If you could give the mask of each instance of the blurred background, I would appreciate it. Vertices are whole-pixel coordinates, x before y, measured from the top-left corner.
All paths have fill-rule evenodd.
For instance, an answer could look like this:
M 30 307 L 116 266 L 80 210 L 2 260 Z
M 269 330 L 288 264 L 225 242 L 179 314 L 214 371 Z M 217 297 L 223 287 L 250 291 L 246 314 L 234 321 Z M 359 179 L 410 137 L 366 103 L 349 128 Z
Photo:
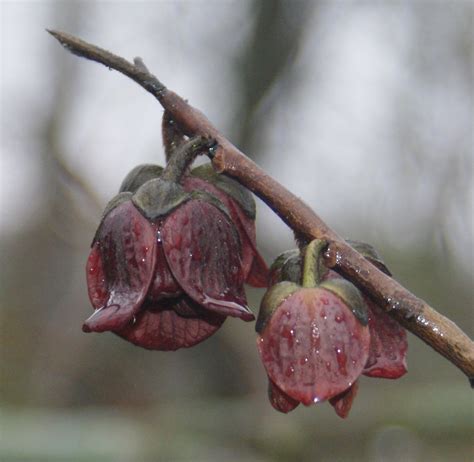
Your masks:
M 271 0 L 216 1 L 41 2 L 1 1 L 1 126 L 0 313 L 1 319 L 0 460 L 13 461 L 472 461 L 473 403 L 467 380 L 456 368 L 409 334 L 409 373 L 397 382 L 364 378 L 349 418 L 341 421 L 327 404 L 297 409 L 286 416 L 275 412 L 266 399 L 266 377 L 257 355 L 253 325 L 229 319 L 217 334 L 195 348 L 172 353 L 152 352 L 138 348 L 111 334 L 83 334 L 80 326 L 91 310 L 87 295 L 84 266 L 102 208 L 116 192 L 124 176 L 138 163 L 164 161 L 160 130 L 162 109 L 151 96 L 126 77 L 66 53 L 44 28 L 64 30 L 130 59 L 138 55 L 166 85 L 200 108 L 218 128 L 268 172 L 302 198 L 341 235 L 375 244 L 399 281 L 457 323 L 472 337 L 473 277 L 473 3 L 465 1 L 331 2 Z M 260 248 L 269 262 L 282 251 L 294 247 L 291 231 L 258 200 Z M 262 291 L 248 291 L 252 309 L 257 310 Z

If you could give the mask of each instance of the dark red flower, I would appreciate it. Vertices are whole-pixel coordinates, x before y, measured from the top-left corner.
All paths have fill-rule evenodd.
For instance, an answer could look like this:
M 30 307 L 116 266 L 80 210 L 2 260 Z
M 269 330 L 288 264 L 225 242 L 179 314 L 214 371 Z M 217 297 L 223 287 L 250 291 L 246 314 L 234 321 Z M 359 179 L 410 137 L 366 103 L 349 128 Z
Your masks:
M 254 287 L 268 287 L 268 278 L 269 270 L 263 258 L 257 250 L 255 221 L 256 213 L 255 202 L 251 193 L 235 181 L 225 176 L 216 173 L 210 163 L 199 166 L 183 176 L 181 183 L 186 192 L 203 191 L 218 199 L 225 207 L 239 235 L 242 255 L 242 268 L 245 282 Z M 163 169 L 157 165 L 149 164 L 145 164 L 135 167 L 121 184 L 120 192 L 135 192 L 142 184 L 151 179 L 160 177 Z
M 340 417 L 347 417 L 358 389 L 357 380 L 361 373 L 372 377 L 397 378 L 406 373 L 406 333 L 401 327 L 376 305 L 361 295 L 354 286 L 335 273 L 324 268 L 317 254 L 324 247 L 320 241 L 313 241 L 307 248 L 304 258 L 298 250 L 286 252 L 279 257 L 272 266 L 270 274 L 271 287 L 262 301 L 256 328 L 259 334 L 257 343 L 261 358 L 269 378 L 269 399 L 274 408 L 285 413 L 295 408 L 300 402 L 307 405 L 328 399 Z M 384 270 L 388 271 L 375 253 L 367 254 L 366 249 L 362 249 L 364 255 Z
M 99 332 L 111 331 L 140 346 L 152 349 L 171 350 L 196 344 L 214 333 L 229 315 L 249 321 L 255 318 L 246 305 L 239 236 L 223 205 L 215 198 L 205 193 L 187 193 L 179 185 L 155 178 L 142 184 L 135 193 L 122 192 L 107 208 L 94 240 L 87 266 L 87 275 L 89 294 L 95 312 L 84 324 L 83 330 Z
M 263 309 L 271 312 L 269 318 L 258 326 L 259 335 L 257 343 L 261 358 L 270 380 L 287 395 L 297 401 L 307 405 L 333 398 L 348 389 L 361 374 L 369 354 L 370 336 L 366 319 L 357 318 L 352 312 L 353 306 L 336 292 L 332 284 L 326 283 L 314 288 L 304 288 L 288 282 L 282 282 L 273 287 L 262 302 Z M 333 281 L 340 284 L 346 281 Z

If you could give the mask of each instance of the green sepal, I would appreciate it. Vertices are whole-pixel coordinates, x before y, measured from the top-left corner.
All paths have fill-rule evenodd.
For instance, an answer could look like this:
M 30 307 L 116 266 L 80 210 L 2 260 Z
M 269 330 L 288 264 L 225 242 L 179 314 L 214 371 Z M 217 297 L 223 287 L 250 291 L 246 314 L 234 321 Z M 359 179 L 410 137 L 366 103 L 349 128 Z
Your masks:
M 242 209 L 249 218 L 255 219 L 256 213 L 256 208 L 254 198 L 250 192 L 236 181 L 224 175 L 219 174 L 214 171 L 212 164 L 208 163 L 200 166 L 191 171 L 191 175 L 209 182 L 226 193 L 239 204 Z
M 270 268 L 270 275 L 279 272 L 279 277 L 277 282 L 288 281 L 299 284 L 301 283 L 302 271 L 302 257 L 298 248 L 294 249 L 288 250 L 281 254 L 275 259 Z
M 274 312 L 281 304 L 284 300 L 297 291 L 302 289 L 300 285 L 287 281 L 283 281 L 272 286 L 266 293 L 261 302 L 256 324 L 255 329 L 257 333 L 261 333 Z
M 116 207 L 124 202 L 131 200 L 133 194 L 129 192 L 121 192 L 112 198 L 107 204 L 102 214 L 99 227 L 97 229 L 92 242 L 92 246 L 94 244 L 101 228 L 104 218 Z
M 137 191 L 143 184 L 152 179 L 159 178 L 163 171 L 163 167 L 158 165 L 150 164 L 142 164 L 137 166 L 129 172 L 123 181 L 120 187 L 119 192 L 124 192 L 128 191 L 133 193 Z
M 385 264 L 380 255 L 372 245 L 360 241 L 350 240 L 346 240 L 347 243 L 379 269 L 387 275 L 392 276 L 392 274 Z
M 168 214 L 177 207 L 191 198 L 191 194 L 187 193 L 180 185 L 170 181 L 165 181 L 160 178 L 156 178 L 148 181 L 139 188 L 132 197 L 133 203 L 142 213 L 146 217 L 151 220 L 164 216 Z
M 346 280 L 342 279 L 333 279 L 322 282 L 317 288 L 328 290 L 341 299 L 349 308 L 361 324 L 365 326 L 368 324 L 368 313 L 366 304 L 360 292 L 353 284 Z

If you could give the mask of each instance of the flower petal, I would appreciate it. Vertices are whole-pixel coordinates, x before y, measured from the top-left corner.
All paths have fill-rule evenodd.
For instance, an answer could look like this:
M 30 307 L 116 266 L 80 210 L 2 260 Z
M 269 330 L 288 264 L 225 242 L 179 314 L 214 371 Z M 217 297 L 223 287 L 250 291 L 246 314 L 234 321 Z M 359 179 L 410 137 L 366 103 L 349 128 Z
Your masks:
M 370 341 L 369 329 L 358 321 L 341 299 L 329 291 L 317 288 L 305 288 L 293 293 L 281 303 L 267 323 L 257 342 L 258 348 L 267 373 L 273 382 L 290 397 L 307 405 L 334 397 L 352 385 L 361 373 L 367 360 Z
M 115 333 L 138 346 L 148 349 L 167 351 L 190 347 L 206 339 L 219 329 L 226 317 L 213 312 L 205 310 L 187 296 L 176 299 L 150 304 L 146 304 L 138 314 L 133 325 L 129 325 Z
M 181 288 L 176 280 L 173 276 L 169 268 L 163 249 L 161 238 L 159 236 L 156 248 L 156 262 L 153 280 L 147 294 L 147 300 L 155 302 L 167 298 L 176 297 L 182 294 Z
M 239 234 L 242 247 L 242 265 L 245 282 L 255 287 L 268 287 L 268 267 L 263 258 L 258 252 L 256 244 L 256 238 L 255 221 L 247 215 L 238 203 L 230 196 L 225 192 L 206 180 L 192 176 L 187 176 L 183 183 L 184 189 L 189 192 L 195 190 L 205 191 L 219 199 L 225 205 L 236 228 Z
M 367 297 L 363 297 L 368 309 L 370 340 L 369 356 L 363 372 L 366 376 L 378 378 L 396 379 L 404 375 L 407 371 L 406 356 L 408 347 L 406 330 L 388 314 Z M 336 279 L 342 278 L 335 272 L 331 270 L 325 275 L 325 280 Z
M 333 406 L 336 413 L 339 417 L 344 418 L 348 416 L 359 387 L 357 380 L 353 385 L 346 390 L 340 394 L 334 397 L 329 400 L 330 404 Z
M 127 201 L 114 208 L 104 217 L 97 235 L 88 263 L 88 281 L 90 297 L 96 312 L 84 322 L 83 330 L 87 332 L 93 331 L 98 332 L 120 329 L 130 322 L 139 309 L 145 297 L 152 280 L 156 257 L 156 227 L 148 222 L 138 211 L 131 202 Z M 95 264 L 97 269 L 91 272 Z
M 196 302 L 208 309 L 224 315 L 239 317 L 249 322 L 255 318 L 246 305 L 246 300 L 243 288 L 243 276 L 240 257 L 240 248 L 238 236 L 232 224 L 225 214 L 212 204 L 202 200 L 190 200 L 176 208 L 164 221 L 161 230 L 164 252 L 171 271 L 183 290 Z
M 88 290 L 88 293 L 91 303 L 95 309 L 99 309 L 105 305 L 109 295 L 103 267 L 102 257 L 99 244 L 95 242 L 92 247 L 86 266 L 86 274 Z
M 407 372 L 406 355 L 408 346 L 407 339 L 407 335 L 405 329 L 393 319 L 384 311 L 372 302 L 366 299 L 369 316 L 369 328 L 371 336 L 371 340 L 368 360 L 364 369 L 363 374 L 370 377 L 396 379 L 402 376 Z
M 242 243 L 242 250 L 243 254 L 242 261 L 245 282 L 254 287 L 261 288 L 268 287 L 269 269 L 265 261 L 258 251 L 256 243 L 256 235 L 255 222 L 248 217 L 243 211 L 234 201 L 230 201 L 229 209 L 234 222 L 236 224 Z M 238 219 L 234 218 L 234 215 L 238 217 Z
M 268 377 L 268 395 L 270 402 L 274 409 L 285 414 L 291 411 L 297 407 L 300 403 L 289 396 L 285 393 Z

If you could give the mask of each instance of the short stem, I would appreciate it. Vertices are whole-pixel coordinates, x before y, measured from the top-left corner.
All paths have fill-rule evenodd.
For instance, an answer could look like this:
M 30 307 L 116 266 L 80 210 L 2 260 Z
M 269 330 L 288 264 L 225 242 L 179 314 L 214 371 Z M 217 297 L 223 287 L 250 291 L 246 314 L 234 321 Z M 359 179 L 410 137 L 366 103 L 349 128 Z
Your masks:
M 215 146 L 215 141 L 206 137 L 198 136 L 191 139 L 179 147 L 170 158 L 161 176 L 161 179 L 172 182 L 179 183 L 182 177 L 192 163 L 199 154 L 207 153 L 210 150 Z
M 164 147 L 166 162 L 168 162 L 176 150 L 185 143 L 186 139 L 184 133 L 180 129 L 176 123 L 171 117 L 169 111 L 164 111 L 162 119 L 162 135 Z
M 302 283 L 303 287 L 310 288 L 315 287 L 320 284 L 323 277 L 327 270 L 323 263 L 323 253 L 327 245 L 327 242 L 318 239 L 314 239 L 307 245 L 304 258 L 303 279 Z

